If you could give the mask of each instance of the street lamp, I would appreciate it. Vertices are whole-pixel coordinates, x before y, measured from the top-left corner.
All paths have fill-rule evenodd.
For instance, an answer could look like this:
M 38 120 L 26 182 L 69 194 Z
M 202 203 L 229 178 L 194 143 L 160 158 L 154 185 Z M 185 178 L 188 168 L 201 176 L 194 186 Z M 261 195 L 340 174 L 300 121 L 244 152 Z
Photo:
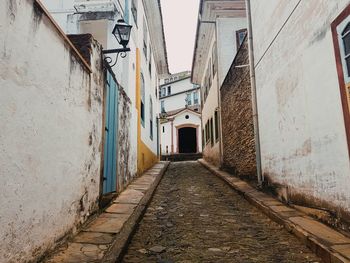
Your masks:
M 130 52 L 130 48 L 127 48 L 128 42 L 129 44 L 131 30 L 132 26 L 125 23 L 124 19 L 119 19 L 112 32 L 112 33 L 115 37 L 120 45 L 124 47 L 122 48 L 117 49 L 103 50 L 102 52 L 104 55 L 109 54 L 116 54 L 116 59 L 114 63 L 112 63 L 113 59 L 109 56 L 105 56 L 104 61 L 110 65 L 110 67 L 112 67 L 117 63 L 119 55 L 123 58 L 127 57 L 126 56 L 126 52 Z

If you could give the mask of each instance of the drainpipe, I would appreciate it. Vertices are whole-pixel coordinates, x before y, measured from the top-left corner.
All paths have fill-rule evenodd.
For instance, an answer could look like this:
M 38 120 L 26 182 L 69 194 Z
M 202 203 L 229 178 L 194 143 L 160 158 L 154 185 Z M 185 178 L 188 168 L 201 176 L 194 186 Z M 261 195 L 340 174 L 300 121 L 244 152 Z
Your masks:
M 218 117 L 218 121 L 219 141 L 219 167 L 222 168 L 223 164 L 223 144 L 222 127 L 221 108 L 221 88 L 219 74 L 219 56 L 217 55 L 216 62 L 217 60 L 217 66 L 216 64 L 217 69 L 217 73 L 216 71 L 217 77 L 217 92 L 218 92 L 217 97 L 218 109 L 217 107 Z M 219 46 L 218 45 L 219 40 L 218 37 L 218 23 L 215 23 L 215 35 L 216 41 L 215 39 L 217 53 L 218 54 Z
M 252 23 L 251 10 L 250 0 L 246 0 L 246 8 L 248 23 L 248 39 L 249 53 L 250 75 L 251 82 L 252 104 L 253 117 L 254 131 L 255 143 L 256 157 L 257 177 L 259 186 L 262 186 L 264 179 L 262 174 L 261 159 L 260 137 L 259 130 L 258 114 L 257 99 L 256 83 L 255 70 L 253 39 Z
M 171 121 L 171 154 L 174 154 L 174 147 L 173 132 L 173 118 Z
M 160 128 L 160 119 L 157 115 L 156 119 L 157 135 L 157 157 L 160 158 L 161 158 L 160 146 L 161 144 L 160 145 L 161 141 L 160 143 L 161 140 L 160 135 L 161 137 Z

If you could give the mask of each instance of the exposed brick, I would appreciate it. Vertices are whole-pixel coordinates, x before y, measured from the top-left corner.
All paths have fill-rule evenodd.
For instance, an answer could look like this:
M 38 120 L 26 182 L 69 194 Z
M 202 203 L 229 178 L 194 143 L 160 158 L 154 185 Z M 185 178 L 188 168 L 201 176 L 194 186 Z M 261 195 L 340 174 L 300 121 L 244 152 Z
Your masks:
M 249 57 L 247 40 L 245 40 L 238 52 L 236 57 L 225 79 L 221 88 L 222 125 L 223 143 L 223 168 L 242 177 L 255 177 L 256 170 L 255 157 L 255 147 L 254 132 L 252 112 L 251 91 L 249 67 L 236 67 L 236 66 L 249 64 Z

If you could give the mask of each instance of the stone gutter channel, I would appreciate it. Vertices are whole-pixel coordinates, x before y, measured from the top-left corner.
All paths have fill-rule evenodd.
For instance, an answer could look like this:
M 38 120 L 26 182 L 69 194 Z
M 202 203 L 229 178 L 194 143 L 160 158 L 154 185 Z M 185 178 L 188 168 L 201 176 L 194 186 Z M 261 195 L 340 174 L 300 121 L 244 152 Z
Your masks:
M 294 234 L 298 238 L 318 256 L 326 263 L 331 263 L 350 262 L 350 239 L 341 233 L 325 225 L 301 212 L 286 205 L 274 198 L 256 189 L 247 183 L 228 173 L 220 170 L 216 167 L 208 163 L 205 160 L 201 159 L 197 161 L 200 163 L 210 171 L 230 185 L 233 189 L 243 196 L 246 200 L 259 209 L 274 221 L 283 226 L 290 232 Z
M 52 263 L 65 262 L 76 263 L 83 263 L 101 262 L 105 263 L 114 262 L 119 262 L 128 244 L 152 197 L 170 162 L 159 162 L 141 176 L 135 179 L 101 214 L 84 226 L 80 232 L 67 243 L 60 247 L 47 259 L 43 262 Z

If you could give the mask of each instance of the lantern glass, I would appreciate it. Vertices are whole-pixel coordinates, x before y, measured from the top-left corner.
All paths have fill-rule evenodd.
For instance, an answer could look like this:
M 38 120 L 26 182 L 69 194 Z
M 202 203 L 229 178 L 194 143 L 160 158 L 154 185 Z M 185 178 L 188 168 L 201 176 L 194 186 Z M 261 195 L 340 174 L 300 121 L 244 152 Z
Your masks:
M 125 23 L 126 22 L 122 19 L 120 19 L 115 26 L 112 33 L 116 38 L 119 44 L 121 44 L 125 49 L 129 42 L 131 30 L 132 26 Z

